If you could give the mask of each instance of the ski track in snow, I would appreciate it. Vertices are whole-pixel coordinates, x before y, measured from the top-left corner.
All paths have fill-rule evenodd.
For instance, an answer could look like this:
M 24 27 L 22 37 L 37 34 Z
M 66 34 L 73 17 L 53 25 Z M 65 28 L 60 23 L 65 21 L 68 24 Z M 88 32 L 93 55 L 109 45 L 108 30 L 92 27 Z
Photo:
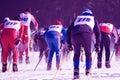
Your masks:
M 10 70 L 4 73 L 3 74 L 0 67 L 0 80 L 74 80 L 72 79 L 73 77 L 73 51 L 67 59 L 63 60 L 61 60 L 61 70 L 59 70 L 57 71 L 55 66 L 56 66 L 55 56 L 54 54 L 52 65 L 52 69 L 51 71 L 47 71 L 46 69 L 47 63 L 46 65 L 45 60 L 43 56 L 42 60 L 35 71 L 34 70 L 35 67 L 38 62 L 39 59 L 38 54 L 39 56 L 39 52 L 31 52 L 30 55 L 30 59 L 31 63 L 29 64 L 25 64 L 25 62 L 23 64 L 18 64 L 18 67 L 19 71 L 17 72 L 12 72 L 12 65 L 10 66 Z M 86 76 L 85 73 L 85 66 L 84 68 L 85 62 L 80 62 L 80 79 L 78 80 L 120 80 L 120 61 L 116 61 L 114 55 L 111 61 L 111 67 L 110 69 L 106 69 L 105 67 L 104 60 L 105 62 L 104 58 L 105 58 L 103 54 L 103 60 L 102 69 L 98 69 L 96 68 L 97 56 L 93 62 L 91 73 L 89 76 Z M 92 56 L 94 57 L 95 53 L 94 52 Z M 2 66 L 2 64 L 0 64 L 1 68 Z M 25 57 L 24 56 L 24 61 L 25 61 Z M 111 52 L 112 54 L 112 51 Z M 85 57 L 84 58 L 85 60 Z M 8 64 L 9 66 L 9 63 Z

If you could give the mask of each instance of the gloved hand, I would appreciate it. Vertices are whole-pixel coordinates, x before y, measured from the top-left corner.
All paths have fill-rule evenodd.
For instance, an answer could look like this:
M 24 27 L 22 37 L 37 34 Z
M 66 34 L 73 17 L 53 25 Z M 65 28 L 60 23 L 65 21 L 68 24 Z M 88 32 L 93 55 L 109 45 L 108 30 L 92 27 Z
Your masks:
M 93 46 L 95 47 L 95 50 L 98 54 L 100 51 L 100 47 L 97 43 Z
M 21 39 L 19 37 L 17 40 L 16 38 L 15 45 L 18 45 L 20 43 Z
M 63 44 L 65 44 L 65 41 L 63 40 L 59 41 Z
M 36 26 L 35 31 L 36 32 L 38 32 L 38 28 Z
M 116 42 L 114 45 L 115 50 L 116 48 L 117 50 L 118 45 Z
M 68 44 L 68 50 L 72 51 L 73 49 L 72 45 L 70 44 Z

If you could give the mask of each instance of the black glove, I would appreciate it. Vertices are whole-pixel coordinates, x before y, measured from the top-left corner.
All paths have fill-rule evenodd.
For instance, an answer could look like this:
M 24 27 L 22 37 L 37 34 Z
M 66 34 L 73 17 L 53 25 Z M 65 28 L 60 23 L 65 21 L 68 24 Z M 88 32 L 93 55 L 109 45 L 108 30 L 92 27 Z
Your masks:
M 65 44 L 65 41 L 63 40 L 59 41 L 63 44 Z
M 115 50 L 116 48 L 117 50 L 118 45 L 116 42 L 114 45 Z
M 100 51 L 100 47 L 97 43 L 93 46 L 95 46 L 95 50 L 98 54 Z
M 21 39 L 19 38 L 15 41 L 15 45 L 18 45 L 20 43 Z
M 72 45 L 70 44 L 68 44 L 68 50 L 72 51 L 73 49 Z

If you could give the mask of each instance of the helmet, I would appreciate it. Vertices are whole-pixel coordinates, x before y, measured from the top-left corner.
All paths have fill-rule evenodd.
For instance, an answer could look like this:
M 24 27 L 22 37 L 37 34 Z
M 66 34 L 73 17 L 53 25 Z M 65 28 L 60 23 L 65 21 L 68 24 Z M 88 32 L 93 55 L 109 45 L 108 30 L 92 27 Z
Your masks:
M 11 19 L 9 17 L 5 17 L 4 20 L 4 22 L 9 21 Z
M 56 20 L 55 23 L 55 25 L 62 25 L 62 22 L 58 20 Z
M 93 14 L 91 10 L 89 9 L 84 9 L 82 13 L 82 15 L 88 15 L 92 16 Z

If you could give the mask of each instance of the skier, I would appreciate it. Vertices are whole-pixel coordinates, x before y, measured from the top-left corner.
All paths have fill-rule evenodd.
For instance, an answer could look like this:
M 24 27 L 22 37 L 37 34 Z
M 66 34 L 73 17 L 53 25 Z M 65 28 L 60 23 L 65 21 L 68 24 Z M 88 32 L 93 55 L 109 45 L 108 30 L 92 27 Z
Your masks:
M 49 49 L 48 45 L 45 39 L 45 35 L 44 37 L 45 33 L 44 29 L 43 32 L 41 29 L 41 31 L 35 34 L 34 39 L 35 44 L 39 47 L 39 52 L 40 50 L 39 56 L 39 60 L 40 62 L 42 58 L 45 53 L 45 61 L 47 62 L 48 59 Z
M 115 39 L 114 46 L 115 50 L 116 50 L 115 54 L 116 58 L 116 60 L 120 60 L 120 29 L 118 28 L 119 29 L 115 29 L 114 34 Z
M 87 76 L 90 72 L 91 67 L 92 63 L 91 49 L 92 37 L 94 31 L 95 35 L 96 41 L 95 47 L 97 52 L 99 52 L 100 36 L 100 32 L 97 22 L 94 17 L 92 11 L 89 9 L 85 9 L 82 11 L 82 15 L 76 17 L 74 21 L 72 23 L 68 28 L 67 33 L 67 41 L 69 50 L 73 50 L 74 47 L 74 55 L 73 60 L 74 70 L 73 68 L 74 72 L 73 70 L 74 79 L 79 79 L 79 58 L 81 54 L 80 52 L 81 46 L 84 48 L 85 52 L 86 60 L 85 59 L 86 63 L 86 74 Z
M 114 25 L 110 23 L 104 22 L 106 23 L 100 23 L 99 25 L 101 33 L 101 38 L 100 49 L 100 53 L 99 51 L 98 56 L 97 67 L 100 68 L 102 67 L 102 53 L 103 55 L 102 51 L 103 53 L 103 47 L 105 47 L 105 64 L 106 68 L 110 68 L 111 67 L 110 62 L 110 35 L 112 32 L 113 30 L 114 32 Z
M 56 20 L 54 25 L 50 25 L 48 31 L 46 33 L 45 38 L 47 42 L 50 49 L 49 58 L 48 56 L 47 70 L 51 70 L 52 60 L 54 53 L 55 51 L 56 55 L 56 65 L 57 71 L 60 67 L 60 52 L 59 54 L 60 48 L 60 39 L 62 35 L 62 32 L 61 34 L 63 27 L 62 22 L 58 20 Z
M 62 54 L 61 54 L 63 61 L 64 59 L 64 58 L 68 56 L 69 51 L 67 47 L 66 37 L 67 28 L 65 28 L 62 30 L 62 34 L 66 36 L 63 36 L 61 38 L 60 44 L 60 48 L 62 52 Z
M 29 48 L 30 38 L 30 24 L 32 21 L 35 27 L 36 31 L 38 30 L 38 23 L 35 18 L 30 12 L 30 9 L 28 8 L 24 11 L 26 12 L 20 13 L 20 17 L 21 21 L 24 25 L 24 32 L 22 38 L 22 40 L 20 46 L 20 52 L 19 59 L 19 63 L 22 63 L 23 61 L 23 54 L 25 50 L 26 60 L 25 58 L 26 64 L 29 64 L 30 63 L 29 56 L 29 50 L 30 46 Z
M 7 68 L 7 60 L 9 53 L 10 50 L 12 50 L 13 54 L 13 68 L 12 66 L 13 72 L 19 71 L 18 70 L 17 64 L 18 56 L 17 45 L 18 45 L 21 39 L 23 33 L 24 27 L 20 21 L 16 20 L 10 20 L 7 16 L 4 20 L 4 22 L 1 26 L 0 24 L 0 30 L 3 30 L 1 34 L 1 38 L 2 48 L 3 49 L 2 52 L 2 72 L 6 72 Z

